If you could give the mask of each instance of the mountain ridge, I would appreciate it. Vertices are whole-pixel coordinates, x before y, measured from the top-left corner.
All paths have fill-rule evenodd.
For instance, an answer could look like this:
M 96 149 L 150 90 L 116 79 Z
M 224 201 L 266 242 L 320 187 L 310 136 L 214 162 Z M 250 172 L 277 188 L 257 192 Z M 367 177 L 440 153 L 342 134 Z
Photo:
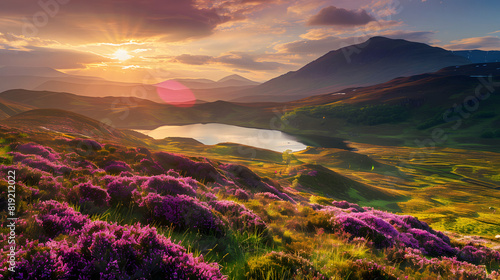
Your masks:
M 421 43 L 412 42 L 400 39 L 390 39 L 383 37 L 374 37 L 365 42 L 332 51 L 307 64 L 296 71 L 292 71 L 268 81 L 254 88 L 245 90 L 250 99 L 253 94 L 268 95 L 266 99 L 261 101 L 290 101 L 299 96 L 305 97 L 312 95 L 330 92 L 344 88 L 363 86 L 385 82 L 397 77 L 415 75 L 435 71 L 450 66 L 470 64 L 469 60 L 461 56 L 453 55 L 453 53 L 444 49 Z

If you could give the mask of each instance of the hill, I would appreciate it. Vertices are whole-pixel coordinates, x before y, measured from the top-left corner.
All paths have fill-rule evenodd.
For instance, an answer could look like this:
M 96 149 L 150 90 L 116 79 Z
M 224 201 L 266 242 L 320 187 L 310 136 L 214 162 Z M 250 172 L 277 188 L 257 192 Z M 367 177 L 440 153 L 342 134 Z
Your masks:
M 13 116 L 2 121 L 2 124 L 28 131 L 48 132 L 58 133 L 61 135 L 70 135 L 94 139 L 122 141 L 134 142 L 136 138 L 141 139 L 148 139 L 149 137 L 133 131 L 117 129 L 103 123 L 76 113 L 62 110 L 52 109 L 33 109 Z
M 199 152 L 194 157 L 175 153 L 158 141 L 146 138 L 132 138 L 123 131 L 77 114 L 60 110 L 32 110 L 10 118 L 0 124 L 0 211 L 5 214 L 10 207 L 8 197 L 16 194 L 16 229 L 24 233 L 15 244 L 23 253 L 17 256 L 16 271 L 0 270 L 1 277 L 8 279 L 25 279 L 26 274 L 98 279 L 103 275 L 113 278 L 133 278 L 140 274 L 155 280 L 175 275 L 180 279 L 221 280 L 236 279 L 292 279 L 413 279 L 496 279 L 500 265 L 500 253 L 494 236 L 500 228 L 494 209 L 498 206 L 498 189 L 470 185 L 471 177 L 484 177 L 494 181 L 498 170 L 498 154 L 442 149 L 427 164 L 410 163 L 404 167 L 404 173 L 411 173 L 414 178 L 387 185 L 393 176 L 342 168 L 333 170 L 313 163 L 284 164 L 277 153 L 264 154 L 262 159 L 232 161 L 231 152 L 238 148 L 229 144 L 208 149 L 222 148 L 228 151 L 216 159 Z M 380 159 L 387 163 L 398 159 L 407 147 L 399 149 L 366 145 L 365 152 L 383 148 Z M 376 162 L 344 152 L 339 158 L 360 160 L 360 168 Z M 1 246 L 7 245 L 9 230 L 0 234 Z M 457 174 L 464 174 L 470 181 L 461 181 Z M 7 258 L 1 258 L 0 265 L 8 267 Z M 103 135 L 87 133 L 98 128 Z M 194 153 L 185 145 L 181 149 L 186 153 Z M 379 209 L 389 209 L 404 213 L 391 213 Z M 351 201 L 333 200 L 342 196 Z M 455 172 L 444 175 L 447 168 Z M 337 151 L 322 149 L 326 153 Z M 271 173 L 278 169 L 285 172 Z
M 371 85 L 386 82 L 397 77 L 414 75 L 436 71 L 447 66 L 470 64 L 469 60 L 461 56 L 455 55 L 450 51 L 420 43 L 410 42 L 405 40 L 374 37 L 365 42 L 332 51 L 326 54 L 296 71 L 291 72 L 270 80 L 252 89 L 243 91 L 249 96 L 242 98 L 237 98 L 236 101 L 289 101 L 305 97 L 338 90 L 345 88 Z

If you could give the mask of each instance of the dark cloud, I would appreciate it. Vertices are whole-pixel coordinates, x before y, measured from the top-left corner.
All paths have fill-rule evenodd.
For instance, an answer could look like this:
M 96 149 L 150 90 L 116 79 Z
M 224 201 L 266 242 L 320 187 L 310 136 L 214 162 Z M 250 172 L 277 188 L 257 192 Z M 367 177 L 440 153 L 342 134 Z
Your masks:
M 257 61 L 257 57 L 249 54 L 238 52 L 232 52 L 232 53 L 216 57 L 200 55 L 183 54 L 175 57 L 170 61 L 193 65 L 221 64 L 241 69 L 262 71 L 271 70 L 275 70 L 285 66 L 284 64 L 276 62 L 262 61 Z
M 199 8 L 195 5 L 194 0 L 105 0 L 44 0 L 40 1 L 24 0 L 0 1 L 0 17 L 8 17 L 14 24 L 0 26 L 0 32 L 19 34 L 30 36 L 46 37 L 50 35 L 52 39 L 64 41 L 70 40 L 75 41 L 95 42 L 104 40 L 111 41 L 119 41 L 151 37 L 156 37 L 169 41 L 176 41 L 207 36 L 211 34 L 217 25 L 231 20 L 231 17 L 224 15 L 214 8 Z
M 183 54 L 176 57 L 175 57 L 173 61 L 185 64 L 194 65 L 203 65 L 208 63 L 213 60 L 213 57 L 209 56 L 201 55 L 197 55 Z
M 351 26 L 355 26 L 364 25 L 370 22 L 376 20 L 364 10 L 357 11 L 342 9 L 344 8 L 338 8 L 334 6 L 330 6 L 320 10 L 320 12 L 309 19 L 308 25 L 330 25 Z
M 0 49 L 0 65 L 5 66 L 16 66 L 39 67 L 48 67 L 58 69 L 70 69 L 83 68 L 85 64 L 94 63 L 98 63 L 110 61 L 109 59 L 96 55 L 76 51 L 55 49 L 48 48 L 30 47 L 29 50 L 24 51 L 4 49 Z
M 215 61 L 224 64 L 239 68 L 250 70 L 275 70 L 285 65 L 277 62 L 257 61 L 256 62 L 255 57 L 247 54 L 234 52 L 228 55 L 225 55 L 215 58 Z

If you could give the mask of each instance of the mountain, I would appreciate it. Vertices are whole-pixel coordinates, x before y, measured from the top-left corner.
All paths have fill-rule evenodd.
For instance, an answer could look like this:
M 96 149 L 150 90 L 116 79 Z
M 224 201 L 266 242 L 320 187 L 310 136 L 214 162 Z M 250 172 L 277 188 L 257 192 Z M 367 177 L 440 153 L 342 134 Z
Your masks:
M 180 83 L 188 88 L 193 90 L 206 89 L 213 89 L 233 87 L 233 91 L 246 88 L 253 86 L 259 85 L 260 83 L 252 81 L 239 75 L 230 75 L 223 78 L 217 81 L 206 79 L 174 79 L 168 81 L 174 81 Z
M 260 83 L 253 81 L 239 75 L 235 74 L 224 77 L 216 82 L 220 85 L 231 86 L 255 86 L 260 84 Z
M 157 85 L 109 81 L 98 77 L 69 75 L 47 67 L 22 67 L 6 66 L 0 68 L 0 92 L 13 89 L 21 89 L 41 91 L 66 92 L 84 96 L 101 97 L 105 96 L 126 97 L 138 97 L 160 103 L 165 103 L 159 96 L 157 90 Z M 208 79 L 181 79 L 171 80 L 182 84 L 192 91 L 198 104 L 206 101 L 227 100 L 231 97 L 235 97 L 234 92 L 250 88 L 259 84 L 238 75 L 230 75 L 216 82 Z
M 34 109 L 35 107 L 27 105 L 21 104 L 15 102 L 4 100 L 0 98 L 0 120 L 2 120 L 28 110 Z
M 103 97 L 95 97 L 83 96 L 62 92 L 36 91 L 17 89 L 0 93 L 0 100 L 9 104 L 18 104 L 30 109 L 34 108 L 41 109 L 54 109 L 65 110 L 84 115 L 97 120 L 106 120 L 118 127 L 156 127 L 167 124 L 178 125 L 205 122 L 213 122 L 239 124 L 251 124 L 255 122 L 269 123 L 269 119 L 274 115 L 271 111 L 265 111 L 260 107 L 221 101 L 207 103 L 195 104 L 191 107 L 185 108 L 167 104 L 156 103 L 146 99 L 115 97 L 111 96 Z
M 12 66 L 5 66 L 0 68 L 0 76 L 26 76 L 49 77 L 65 77 L 69 75 L 51 68 L 47 67 L 32 67 Z
M 253 101 L 290 101 L 313 95 L 330 92 L 350 87 L 366 86 L 386 82 L 397 77 L 415 75 L 435 71 L 448 66 L 462 65 L 471 63 L 468 59 L 438 47 L 432 47 L 428 45 L 399 39 L 390 39 L 382 37 L 373 37 L 366 42 L 332 51 L 299 69 L 270 80 L 258 86 L 238 93 L 242 96 L 244 92 L 248 97 L 235 99 L 234 101 L 248 102 Z

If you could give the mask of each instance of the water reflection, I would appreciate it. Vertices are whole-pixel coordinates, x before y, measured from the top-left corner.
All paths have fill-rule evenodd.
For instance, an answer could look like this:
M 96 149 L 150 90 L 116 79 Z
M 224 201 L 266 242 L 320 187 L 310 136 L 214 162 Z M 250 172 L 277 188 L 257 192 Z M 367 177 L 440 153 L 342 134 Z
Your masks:
M 306 146 L 298 141 L 292 136 L 277 130 L 272 130 L 248 128 L 223 124 L 212 123 L 208 124 L 197 124 L 178 126 L 165 126 L 159 127 L 153 130 L 136 130 L 156 139 L 162 139 L 168 137 L 183 137 L 195 139 L 206 145 L 211 145 L 228 142 L 242 144 L 275 151 L 282 152 L 288 149 L 295 151 L 305 150 Z

